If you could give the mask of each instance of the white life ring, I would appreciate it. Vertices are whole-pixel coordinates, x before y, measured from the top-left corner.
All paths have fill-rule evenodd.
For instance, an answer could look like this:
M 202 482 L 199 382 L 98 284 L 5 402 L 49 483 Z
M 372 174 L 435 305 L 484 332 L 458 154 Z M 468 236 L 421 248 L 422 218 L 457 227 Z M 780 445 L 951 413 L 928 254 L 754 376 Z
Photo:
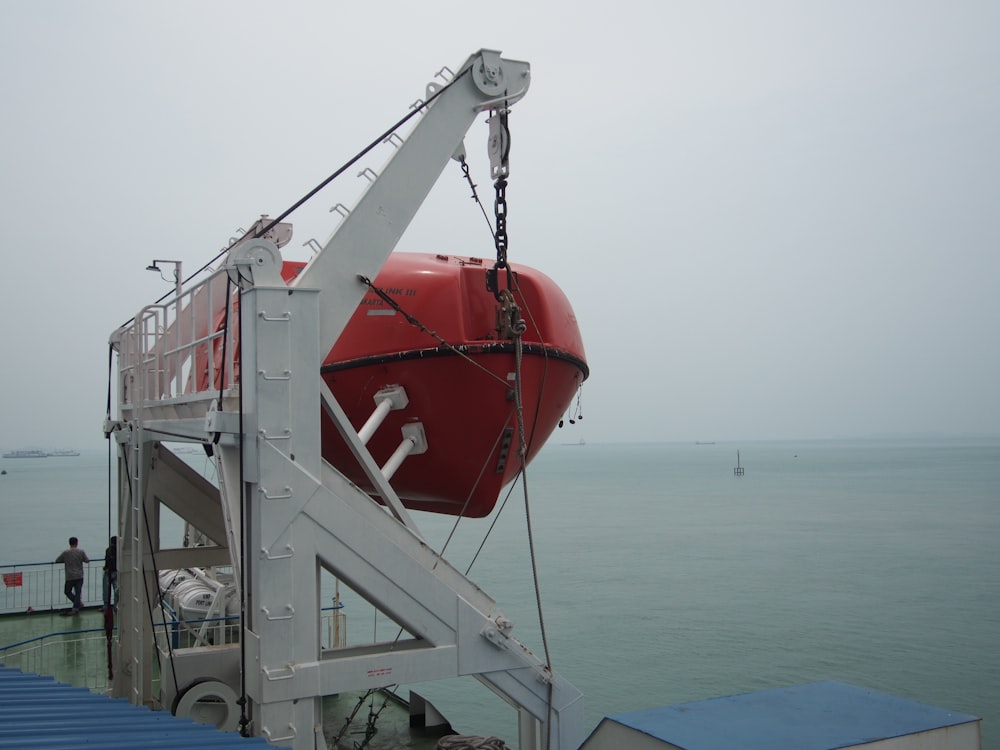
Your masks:
M 235 731 L 239 725 L 240 713 L 235 691 L 227 685 L 219 681 L 206 678 L 194 682 L 176 696 L 172 711 L 175 716 L 189 718 L 198 723 L 212 725 L 223 731 Z

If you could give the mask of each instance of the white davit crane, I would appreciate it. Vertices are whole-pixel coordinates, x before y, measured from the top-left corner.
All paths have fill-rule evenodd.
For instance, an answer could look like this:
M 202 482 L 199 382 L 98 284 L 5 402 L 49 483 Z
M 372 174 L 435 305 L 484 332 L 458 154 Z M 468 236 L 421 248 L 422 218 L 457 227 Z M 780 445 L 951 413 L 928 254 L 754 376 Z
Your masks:
M 464 153 L 463 137 L 481 112 L 502 114 L 528 91 L 531 66 L 485 49 L 471 55 L 446 84 L 429 83 L 417 123 L 322 248 L 291 284 L 281 278 L 280 227 L 250 234 L 231 249 L 223 269 L 164 303 L 147 306 L 110 338 L 118 357 L 116 412 L 104 427 L 119 447 L 118 535 L 121 600 L 114 692 L 138 704 L 188 706 L 199 695 L 235 711 L 248 732 L 296 750 L 323 749 L 322 696 L 471 674 L 517 709 L 519 748 L 576 749 L 584 740 L 582 695 L 512 636 L 512 625 L 492 599 L 428 546 L 321 377 L 320 366 L 367 290 L 358 277 L 374 278 L 450 159 Z M 231 566 L 245 606 L 239 643 L 195 649 L 174 648 L 161 670 L 162 692 L 153 692 L 154 629 L 148 613 L 156 606 L 155 567 L 177 569 L 197 566 Z M 322 647 L 319 580 L 322 570 L 334 574 L 401 625 L 406 634 L 393 642 L 336 648 Z M 380 505 L 321 458 L 320 409 L 332 418 L 386 505 Z M 160 504 L 168 507 L 203 533 L 215 546 L 162 549 L 155 528 Z M 221 485 L 214 489 L 159 443 L 175 439 L 209 445 Z M 494 115 L 488 147 L 494 177 L 506 176 L 506 146 Z M 240 287 L 238 311 L 223 293 L 229 283 Z M 224 336 L 239 315 L 239 350 Z M 227 311 L 222 332 L 210 318 L 213 310 Z M 235 694 L 247 697 L 242 706 L 230 705 Z

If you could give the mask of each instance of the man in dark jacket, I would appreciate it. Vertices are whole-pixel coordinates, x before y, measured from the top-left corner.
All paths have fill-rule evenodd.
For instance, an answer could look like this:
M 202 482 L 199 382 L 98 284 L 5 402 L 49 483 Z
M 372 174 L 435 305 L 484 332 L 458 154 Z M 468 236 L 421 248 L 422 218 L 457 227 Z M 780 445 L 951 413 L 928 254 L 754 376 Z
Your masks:
M 103 602 L 105 607 L 116 606 L 118 601 L 118 580 L 117 557 L 117 536 L 112 536 L 108 547 L 105 552 L 105 556 L 103 582 Z

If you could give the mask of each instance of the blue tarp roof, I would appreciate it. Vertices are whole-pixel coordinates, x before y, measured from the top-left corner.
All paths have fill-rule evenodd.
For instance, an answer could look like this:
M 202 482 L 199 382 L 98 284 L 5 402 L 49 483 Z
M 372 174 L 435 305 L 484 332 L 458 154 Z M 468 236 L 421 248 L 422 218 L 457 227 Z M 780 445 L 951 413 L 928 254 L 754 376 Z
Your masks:
M 738 737 L 740 750 L 773 750 L 777 748 L 794 748 L 798 750 L 829 750 L 956 725 L 979 721 L 977 717 L 834 681 L 823 681 L 804 685 L 769 690 L 614 715 L 607 719 L 689 750 L 730 750 Z
M 21 750 L 79 750 L 83 747 L 177 750 L 182 747 L 209 748 L 213 750 L 249 750 L 272 747 L 263 738 L 246 738 L 161 711 L 131 705 L 125 699 L 116 699 L 57 682 L 53 679 L 0 665 L 0 748 L 17 748 Z

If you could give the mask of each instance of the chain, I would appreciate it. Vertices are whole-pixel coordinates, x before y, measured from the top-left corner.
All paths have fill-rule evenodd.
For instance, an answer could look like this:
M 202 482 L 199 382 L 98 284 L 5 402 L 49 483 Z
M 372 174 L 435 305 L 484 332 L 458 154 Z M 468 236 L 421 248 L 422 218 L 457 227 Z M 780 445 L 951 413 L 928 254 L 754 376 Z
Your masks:
M 492 270 L 487 271 L 487 288 L 499 300 L 499 271 L 505 268 L 507 272 L 507 287 L 511 288 L 513 280 L 507 258 L 509 242 L 507 231 L 508 206 L 506 197 L 507 179 L 509 172 L 509 164 L 510 134 L 508 124 L 508 111 L 502 108 L 490 118 L 491 135 L 490 140 L 491 170 L 496 179 L 494 184 L 495 190 L 495 200 L 494 204 L 495 226 L 494 236 L 496 252 L 496 261 Z
M 488 291 L 492 292 L 496 299 L 500 302 L 499 276 L 500 269 L 506 269 L 508 279 L 508 289 L 512 284 L 511 271 L 507 259 L 508 239 L 506 227 L 507 211 L 506 191 L 507 183 L 505 177 L 501 177 L 495 183 L 496 196 L 495 201 L 495 231 L 494 236 L 497 256 L 494 266 L 486 271 L 486 284 Z
M 507 289 L 513 289 L 516 284 L 514 274 L 507 260 L 507 249 L 510 243 L 507 233 L 507 177 L 510 173 L 510 129 L 507 124 L 507 110 L 503 109 L 490 116 L 490 140 L 489 145 L 491 170 L 496 179 L 492 185 L 497 196 L 493 199 L 493 215 L 494 219 L 493 242 L 496 247 L 497 258 L 492 268 L 486 270 L 486 287 L 502 306 L 508 303 L 501 297 L 499 276 L 501 268 L 507 270 Z M 469 171 L 463 152 L 457 159 L 462 168 L 462 173 L 472 192 L 472 198 L 483 212 L 487 225 L 489 220 Z M 501 331 L 516 328 L 517 312 L 515 307 L 514 316 L 501 310 L 497 312 L 509 319 L 509 323 L 498 326 Z
M 496 194 L 495 201 L 495 242 L 497 257 L 495 268 L 499 269 L 508 267 L 507 260 L 508 238 L 506 225 L 507 219 L 507 207 L 506 192 L 507 182 L 506 177 L 502 177 L 495 182 L 495 190 Z

